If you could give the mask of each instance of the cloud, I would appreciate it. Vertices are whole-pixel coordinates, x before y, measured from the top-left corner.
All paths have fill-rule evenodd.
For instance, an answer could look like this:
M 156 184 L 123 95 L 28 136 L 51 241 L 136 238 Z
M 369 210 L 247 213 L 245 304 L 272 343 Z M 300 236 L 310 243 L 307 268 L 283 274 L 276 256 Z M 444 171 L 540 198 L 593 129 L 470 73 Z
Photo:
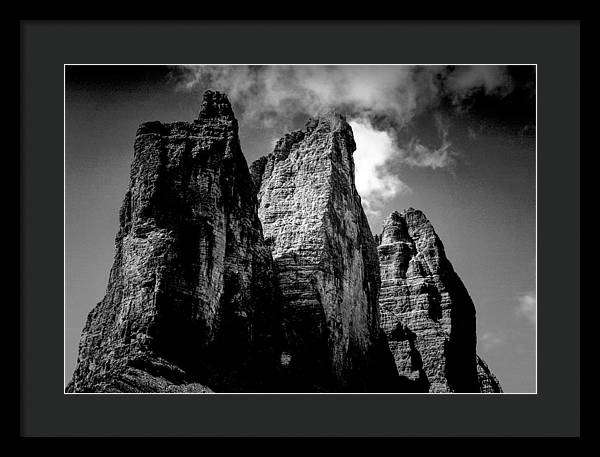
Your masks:
M 525 294 L 518 297 L 518 302 L 516 310 L 516 313 L 518 317 L 524 318 L 534 325 L 536 324 L 537 306 L 537 301 L 536 297 L 535 292 L 530 292 Z
M 397 141 L 388 130 L 377 129 L 368 119 L 355 119 L 348 122 L 352 128 L 357 148 L 354 154 L 356 187 L 362 199 L 363 205 L 367 214 L 378 216 L 380 208 L 388 201 L 399 195 L 412 192 L 410 187 L 399 178 L 392 170 L 390 163 L 395 162 L 420 167 L 428 167 L 433 169 L 447 167 L 453 162 L 457 153 L 449 148 L 453 145 L 448 139 L 448 125 L 440 116 L 436 116 L 436 124 L 442 140 L 441 146 L 433 149 L 423 145 L 418 138 L 414 138 L 404 145 L 399 145 Z
M 355 183 L 358 192 L 361 196 L 366 215 L 379 215 L 379 209 L 382 204 L 399 194 L 411 192 L 410 188 L 396 176 L 390 172 L 386 166 L 398 153 L 393 139 L 388 132 L 376 130 L 368 120 L 355 120 L 350 122 L 357 148 L 354 154 L 355 168 Z
M 407 123 L 417 111 L 420 92 L 435 89 L 414 77 L 414 67 L 406 66 L 220 66 L 200 66 L 174 67 L 172 75 L 179 87 L 186 90 L 202 90 L 210 88 L 227 92 L 231 100 L 241 109 L 243 118 L 262 121 L 273 122 L 296 113 L 312 114 L 327 108 L 341 108 L 351 116 L 380 115 L 392 117 L 396 123 Z
M 373 123 L 377 120 L 397 129 L 406 126 L 417 115 L 440 104 L 444 96 L 460 100 L 481 89 L 485 94 L 503 94 L 512 89 L 511 81 L 506 68 L 494 66 L 465 66 L 347 65 L 294 65 L 253 66 L 243 65 L 193 65 L 172 67 L 170 76 L 180 90 L 201 91 L 210 88 L 226 92 L 244 119 L 273 123 L 281 119 L 301 113 L 310 115 L 326 108 L 337 108 L 342 110 L 351 118 L 369 118 Z
M 506 68 L 493 66 L 410 66 L 403 65 L 375 66 L 313 66 L 309 65 L 241 66 L 196 65 L 172 67 L 171 77 L 179 89 L 199 93 L 209 88 L 227 92 L 241 123 L 261 124 L 282 132 L 286 131 L 290 120 L 300 115 L 308 116 L 332 107 L 345 113 L 353 128 L 359 150 L 355 154 L 357 186 L 367 211 L 376 214 L 380 206 L 395 196 L 408 191 L 408 187 L 398 175 L 404 166 L 444 169 L 454 164 L 459 154 L 453 149 L 449 134 L 450 123 L 442 118 L 440 107 L 449 100 L 454 109 L 464 109 L 460 104 L 477 93 L 503 95 L 511 91 L 512 84 Z M 434 129 L 426 137 L 408 134 L 417 117 L 426 113 L 433 114 Z M 400 165 L 385 169 L 388 164 Z
M 487 94 L 505 95 L 513 90 L 513 86 L 512 81 L 505 67 L 485 65 L 477 66 L 460 66 L 447 76 L 446 81 L 446 86 L 449 92 L 453 94 L 456 99 L 464 98 L 470 95 L 474 92 L 480 90 Z
M 446 167 L 453 164 L 458 153 L 451 149 L 452 143 L 448 140 L 449 126 L 448 122 L 444 120 L 440 114 L 436 112 L 435 120 L 439 137 L 441 140 L 441 145 L 437 148 L 430 148 L 426 146 L 416 137 L 410 140 L 407 146 L 401 150 L 402 161 L 409 165 L 417 167 L 426 167 L 434 169 Z
M 480 337 L 480 342 L 484 351 L 486 352 L 500 345 L 504 344 L 505 340 L 503 336 L 497 333 L 493 332 L 484 332 Z

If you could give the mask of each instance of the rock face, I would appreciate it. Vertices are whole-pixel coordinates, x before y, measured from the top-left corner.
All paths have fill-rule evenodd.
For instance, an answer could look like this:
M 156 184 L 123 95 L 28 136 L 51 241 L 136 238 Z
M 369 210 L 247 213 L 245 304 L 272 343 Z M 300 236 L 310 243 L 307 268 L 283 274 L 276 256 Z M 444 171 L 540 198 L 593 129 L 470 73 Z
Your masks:
M 399 375 L 411 381 L 414 391 L 435 392 L 461 392 L 500 391 L 499 384 L 485 364 L 476 354 L 475 307 L 465 287 L 446 256 L 443 245 L 429 221 L 421 211 L 410 208 L 402 213 L 394 212 L 385 220 L 382 234 L 378 238 L 382 283 L 379 302 L 383 329 L 387 336 Z
M 498 380 L 494 374 L 490 370 L 484 360 L 477 356 L 477 364 L 478 378 L 480 390 L 481 393 L 501 393 L 503 392 L 500 385 Z
M 302 391 L 364 391 L 389 390 L 397 378 L 390 353 L 380 328 L 378 304 L 380 277 L 376 245 L 355 187 L 353 153 L 356 148 L 351 128 L 342 116 L 334 112 L 329 112 L 308 121 L 305 129 L 289 133 L 276 144 L 273 153 L 254 162 L 250 169 L 258 193 L 259 207 L 258 213 L 263 226 L 264 236 L 270 247 L 284 300 L 283 319 L 287 345 L 282 359 L 293 382 L 292 389 Z
M 353 153 L 356 147 L 350 126 L 340 114 L 331 111 L 308 121 L 305 128 L 288 134 L 278 142 L 273 152 L 253 163 L 250 171 L 241 150 L 236 119 L 226 95 L 207 90 L 198 119 L 191 123 L 144 122 L 137 131 L 129 187 L 122 205 L 114 259 L 105 296 L 89 314 L 81 337 L 77 366 L 67 392 L 502 392 L 497 379 L 476 353 L 475 309 L 466 289 L 454 271 L 431 224 L 420 211 L 394 212 L 385 222 L 382 235 L 373 238 L 355 186 Z
M 279 342 L 279 306 L 270 251 L 265 243 L 257 213 L 257 201 L 248 168 L 240 147 L 237 123 L 227 97 L 217 92 L 206 91 L 198 120 L 192 123 L 180 122 L 168 124 L 150 122 L 140 125 L 135 141 L 129 188 L 120 211 L 120 225 L 116 240 L 116 253 L 105 297 L 89 314 L 81 339 L 77 367 L 67 391 L 112 391 L 185 392 L 274 390 L 270 384 L 280 363 Z

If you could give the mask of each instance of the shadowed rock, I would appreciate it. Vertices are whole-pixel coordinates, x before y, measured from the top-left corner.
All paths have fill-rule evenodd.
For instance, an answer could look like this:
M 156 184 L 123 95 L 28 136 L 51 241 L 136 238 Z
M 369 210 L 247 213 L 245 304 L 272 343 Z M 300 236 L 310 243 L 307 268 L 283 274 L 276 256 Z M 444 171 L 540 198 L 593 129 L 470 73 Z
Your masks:
M 373 238 L 355 186 L 353 153 L 356 147 L 350 126 L 342 115 L 331 111 L 309 120 L 303 130 L 291 132 L 278 141 L 272 153 L 255 161 L 249 170 L 240 146 L 237 121 L 226 95 L 207 90 L 197 121 L 172 123 L 146 122 L 137 131 L 128 189 L 121 207 L 115 254 L 105 297 L 89 314 L 81 338 L 76 369 L 67 392 L 284 392 L 500 392 L 499 382 L 475 352 L 475 309 L 466 289 L 454 271 L 431 224 L 420 211 L 393 212 L 386 221 L 381 235 Z
M 254 391 L 269 390 L 280 360 L 278 347 L 279 303 L 276 298 L 271 254 L 264 241 L 257 213 L 257 202 L 248 168 L 240 147 L 237 122 L 226 96 L 217 92 L 206 91 L 198 120 L 192 123 L 180 122 L 173 123 L 147 122 L 140 126 L 135 140 L 129 187 L 120 212 L 120 225 L 116 240 L 116 252 L 105 297 L 89 314 L 81 339 L 77 367 L 67 390 L 77 392 L 96 391 L 155 392 Z
M 502 393 L 503 391 L 496 376 L 492 373 L 487 365 L 484 360 L 477 356 L 477 367 L 479 384 L 481 393 Z
M 416 390 L 435 392 L 479 392 L 483 376 L 482 371 L 490 372 L 476 354 L 476 338 L 475 307 L 465 287 L 446 256 L 443 245 L 430 223 L 421 211 L 410 208 L 401 213 L 393 212 L 384 222 L 378 250 L 381 268 L 382 284 L 379 301 L 383 329 L 387 335 L 399 375 L 413 382 Z M 499 389 L 498 382 L 490 379 L 486 389 Z

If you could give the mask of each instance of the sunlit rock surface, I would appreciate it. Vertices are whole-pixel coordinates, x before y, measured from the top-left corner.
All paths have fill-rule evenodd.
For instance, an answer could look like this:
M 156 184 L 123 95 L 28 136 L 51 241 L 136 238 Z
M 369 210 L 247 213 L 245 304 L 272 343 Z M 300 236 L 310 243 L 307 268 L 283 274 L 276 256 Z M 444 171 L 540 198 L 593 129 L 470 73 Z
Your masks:
M 283 310 L 287 347 L 287 366 L 297 390 L 340 391 L 391 390 L 397 378 L 390 353 L 379 325 L 378 295 L 380 284 L 379 265 L 376 246 L 355 187 L 353 153 L 356 148 L 351 128 L 343 116 L 334 112 L 327 112 L 308 121 L 305 129 L 289 133 L 277 143 L 273 153 L 254 162 L 251 169 L 259 200 L 259 214 L 266 239 L 271 249 L 280 286 L 285 299 Z

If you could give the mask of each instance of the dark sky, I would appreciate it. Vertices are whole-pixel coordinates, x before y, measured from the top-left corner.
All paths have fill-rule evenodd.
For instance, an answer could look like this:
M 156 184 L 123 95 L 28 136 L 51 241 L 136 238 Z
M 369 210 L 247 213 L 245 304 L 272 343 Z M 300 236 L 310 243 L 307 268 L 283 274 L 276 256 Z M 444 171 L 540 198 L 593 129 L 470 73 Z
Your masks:
M 88 312 L 103 297 L 113 259 L 119 207 L 126 190 L 136 128 L 142 121 L 190 121 L 198 115 L 202 92 L 209 87 L 228 92 L 240 124 L 241 145 L 248 163 L 272 150 L 273 142 L 291 129 L 301 128 L 309 115 L 332 105 L 346 113 L 355 133 L 356 145 L 357 184 L 374 234 L 380 232 L 382 219 L 395 209 L 419 208 L 428 216 L 444 244 L 448 256 L 472 296 L 477 310 L 478 351 L 498 377 L 506 392 L 534 392 L 536 387 L 535 325 L 535 236 L 536 222 L 535 66 L 419 67 L 391 66 L 263 67 L 67 66 L 65 70 L 66 274 L 66 307 L 65 381 L 69 380 L 75 365 L 79 338 Z

